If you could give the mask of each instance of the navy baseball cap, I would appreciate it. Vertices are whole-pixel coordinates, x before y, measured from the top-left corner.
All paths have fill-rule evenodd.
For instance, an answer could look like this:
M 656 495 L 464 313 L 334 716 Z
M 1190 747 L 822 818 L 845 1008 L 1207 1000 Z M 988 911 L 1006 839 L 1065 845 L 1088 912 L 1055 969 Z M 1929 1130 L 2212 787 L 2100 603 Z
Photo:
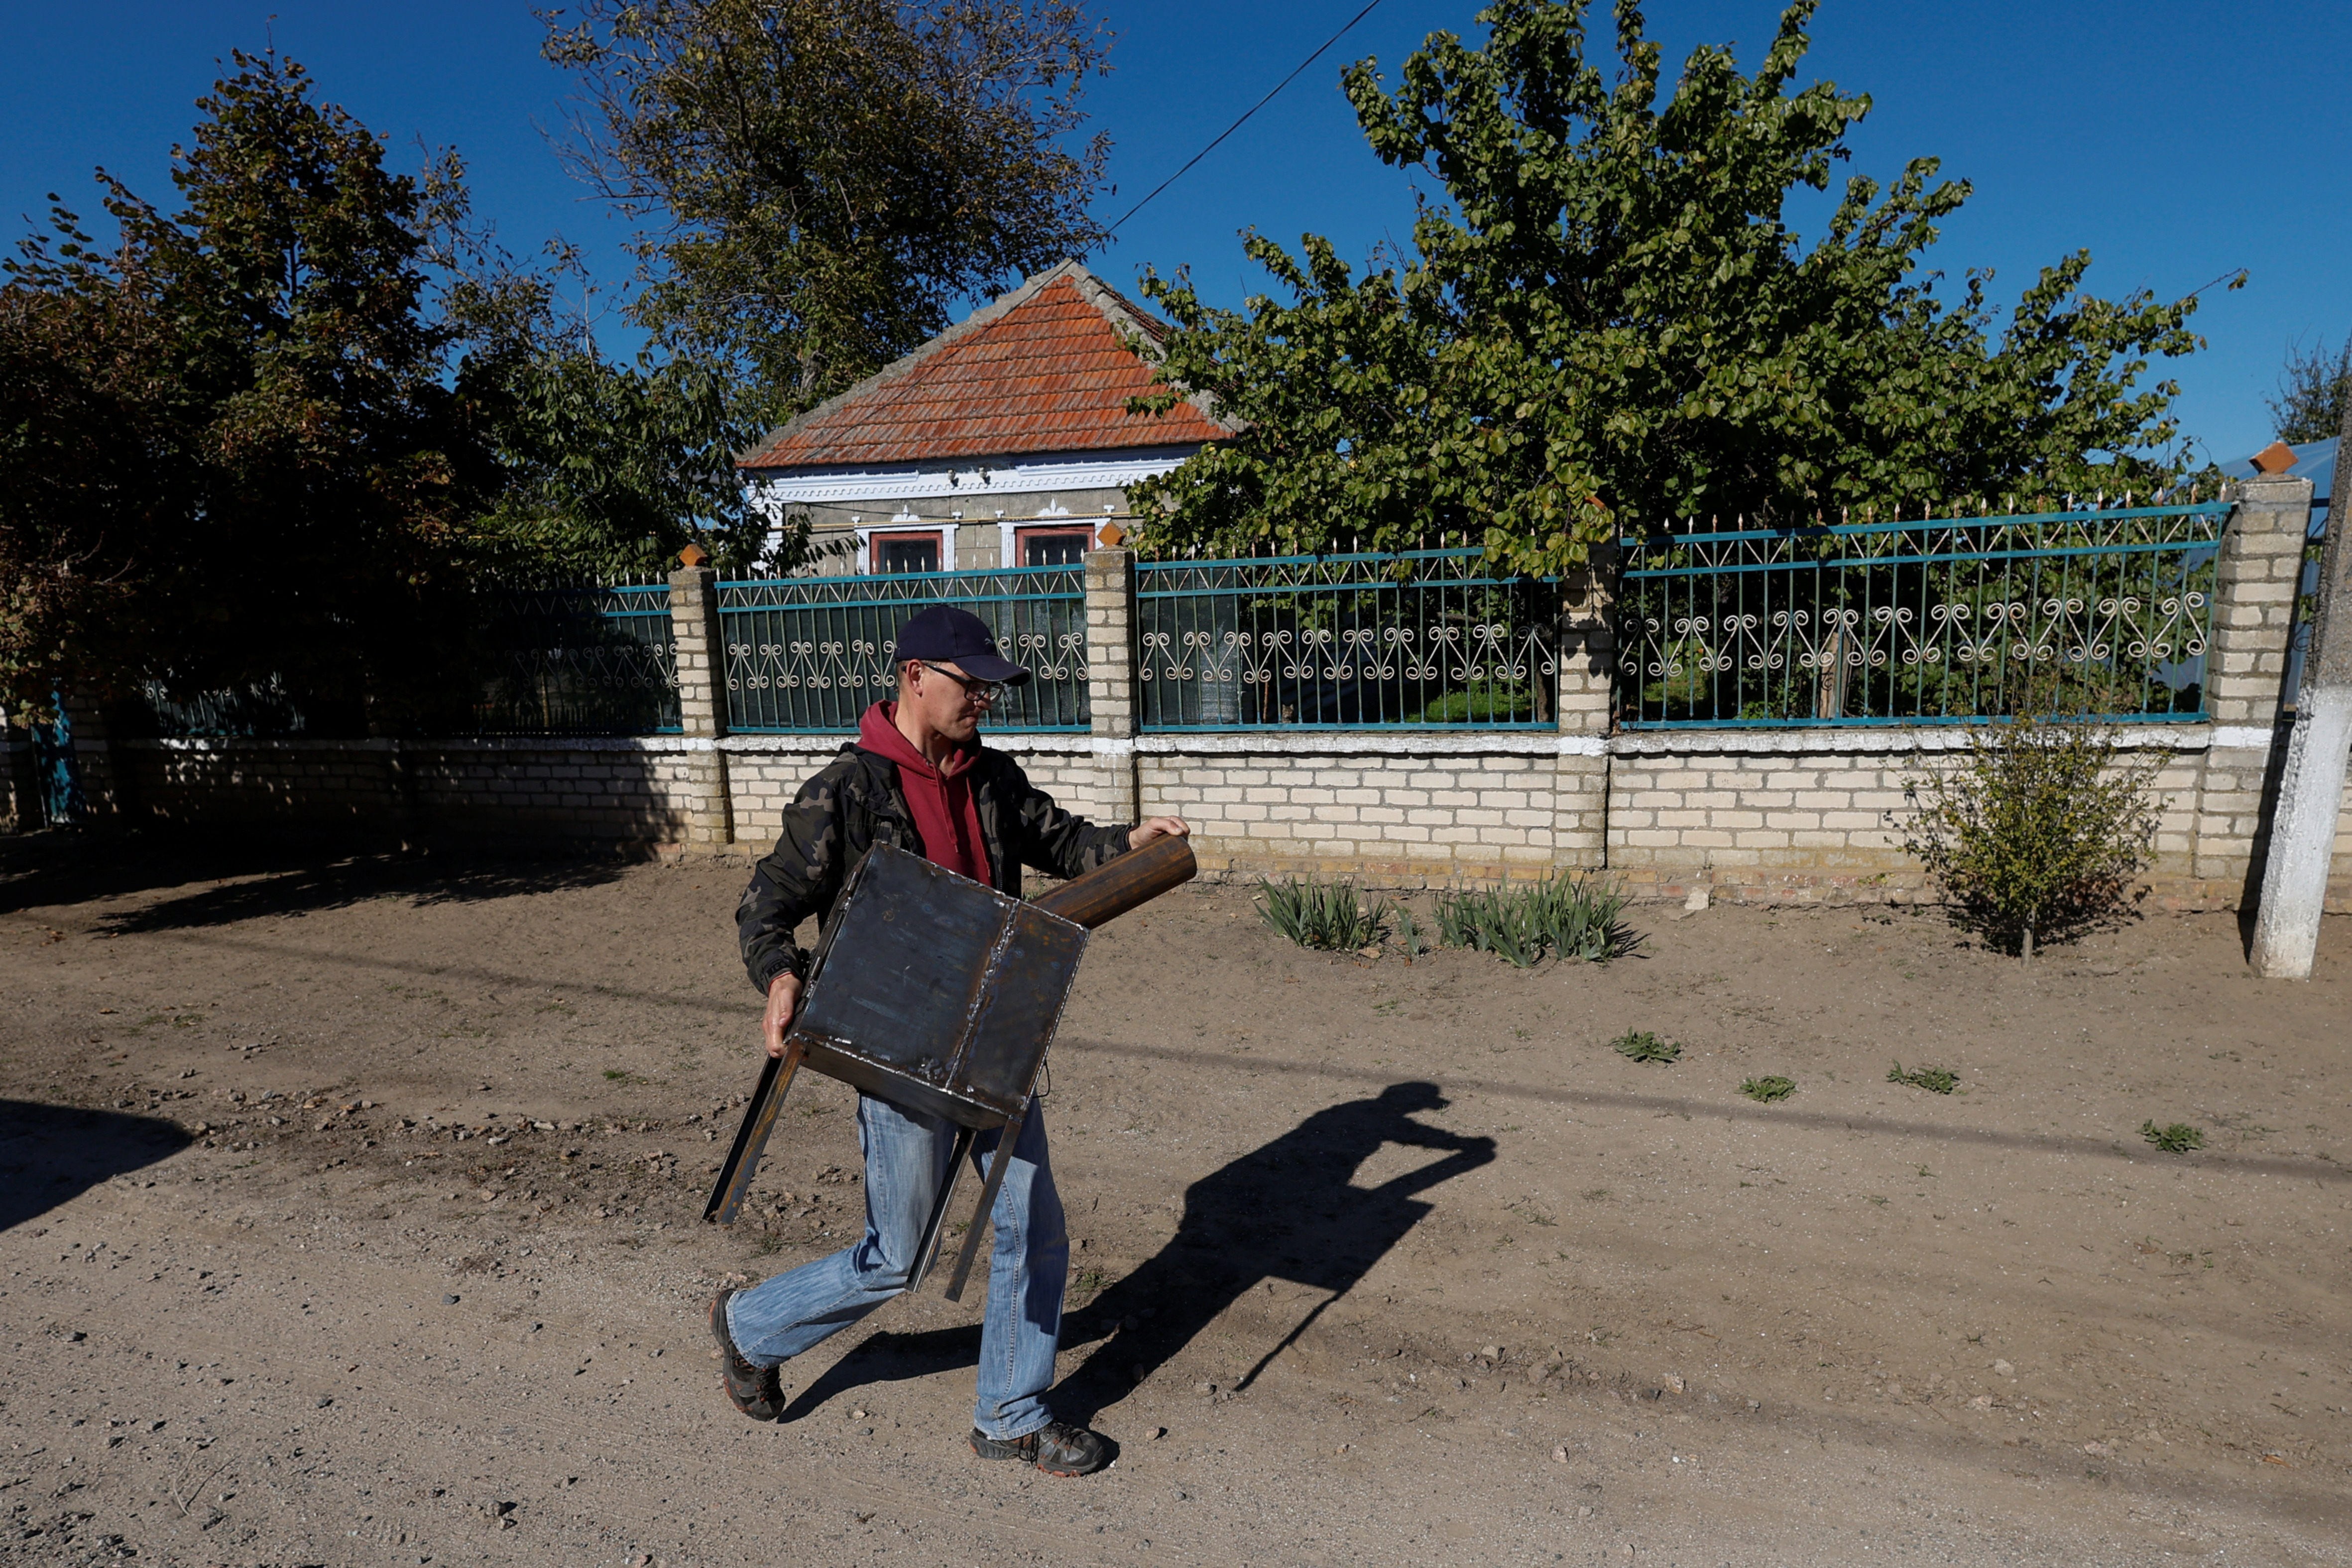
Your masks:
M 938 605 L 918 613 L 898 628 L 893 657 L 899 660 L 912 659 L 955 663 L 972 679 L 1017 685 L 1028 682 L 1033 671 L 1001 657 L 988 627 L 976 615 L 950 605 Z

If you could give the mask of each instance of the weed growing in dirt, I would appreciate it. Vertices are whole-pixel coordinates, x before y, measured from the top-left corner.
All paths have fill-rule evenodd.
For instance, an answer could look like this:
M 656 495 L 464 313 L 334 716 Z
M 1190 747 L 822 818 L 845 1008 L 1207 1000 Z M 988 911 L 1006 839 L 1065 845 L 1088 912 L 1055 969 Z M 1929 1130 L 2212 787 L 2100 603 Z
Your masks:
M 1630 1060 L 1642 1063 L 1671 1064 L 1679 1058 L 1683 1047 L 1677 1042 L 1663 1039 L 1652 1031 L 1629 1031 L 1611 1042 L 1612 1048 Z
M 640 1087 L 647 1084 L 652 1080 L 640 1075 L 623 1069 L 608 1068 L 604 1070 L 602 1076 L 607 1080 L 625 1087 Z
M 1941 882 L 1953 903 L 1956 922 L 1984 936 L 1997 947 L 2031 960 L 2037 939 L 2065 941 L 2120 919 L 2147 891 L 2138 876 L 2153 861 L 2158 814 L 2152 785 L 2163 752 L 2126 760 L 2123 735 L 2109 726 L 2028 713 L 1988 726 L 1970 728 L 1958 764 L 1904 781 L 1912 817 L 1904 826 L 1903 847 Z
M 2166 1152 L 2181 1153 L 2201 1149 L 2205 1142 L 2203 1131 L 2190 1124 L 2178 1122 L 2159 1127 L 2151 1121 L 2144 1123 L 2140 1131 L 2143 1137 L 2148 1143 Z
M 1390 908 L 1383 900 L 1361 900 L 1352 880 L 1321 884 L 1310 877 L 1304 881 L 1289 880 L 1279 884 L 1261 878 L 1259 911 L 1264 923 L 1299 946 L 1324 951 L 1357 951 L 1378 943 L 1383 935 Z
M 1746 1079 L 1740 1086 L 1740 1092 L 1752 1100 L 1768 1103 L 1785 1100 L 1794 1093 L 1796 1086 L 1791 1079 L 1775 1075 Z
M 1640 940 L 1620 920 L 1631 897 L 1613 884 L 1599 879 L 1576 878 L 1491 889 L 1449 889 L 1437 894 L 1435 908 L 1441 942 L 1447 946 L 1492 952 L 1524 969 L 1538 963 L 1548 952 L 1562 959 L 1604 962 L 1631 952 Z
M 1948 1095 L 1955 1092 L 1959 1081 L 1958 1075 L 1945 1068 L 1927 1068 L 1906 1070 L 1897 1060 L 1886 1076 L 1887 1081 L 1916 1087 L 1935 1093 Z
M 1409 962 L 1419 959 L 1431 950 L 1428 934 L 1415 919 L 1409 906 L 1400 903 L 1394 907 L 1398 936 Z

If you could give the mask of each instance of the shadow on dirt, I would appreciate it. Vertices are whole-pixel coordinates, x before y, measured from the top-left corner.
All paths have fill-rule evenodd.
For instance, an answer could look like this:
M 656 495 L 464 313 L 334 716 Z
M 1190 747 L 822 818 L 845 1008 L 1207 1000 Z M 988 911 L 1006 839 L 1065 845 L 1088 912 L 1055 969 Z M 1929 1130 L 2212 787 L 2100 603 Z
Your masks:
M 858 1342 L 790 1401 L 780 1420 L 786 1426 L 814 1412 L 835 1395 L 877 1384 L 917 1380 L 961 1369 L 969 1372 L 977 1363 L 981 1342 L 981 1326 L 973 1324 L 917 1333 L 877 1331 Z
M 306 915 L 383 897 L 418 904 L 479 901 L 603 884 L 625 874 L 622 862 L 573 857 L 538 858 L 447 850 L 432 852 L 361 849 L 324 843 L 289 844 L 261 837 L 225 836 L 207 840 L 145 833 L 99 842 L 47 834 L 0 840 L 0 913 L 41 907 L 54 909 L 153 892 L 166 895 L 140 908 L 100 915 L 99 929 L 116 935 L 216 926 L 261 917 Z
M 190 1144 L 190 1135 L 172 1122 L 157 1118 L 0 1099 L 0 1231 L 5 1231 L 58 1207 L 107 1179 L 163 1161 Z
M 1373 1098 L 1346 1101 L 1318 1111 L 1290 1131 L 1199 1180 L 1188 1189 L 1177 1234 L 1165 1247 L 1065 1321 L 1064 1345 L 1104 1340 L 1066 1383 L 1055 1408 L 1067 1419 L 1085 1419 L 1178 1353 L 1246 1291 L 1276 1279 L 1328 1292 L 1234 1385 L 1244 1389 L 1336 1300 L 1351 1289 L 1436 1205 L 1413 1195 L 1494 1161 L 1496 1148 L 1490 1137 L 1460 1135 L 1414 1121 L 1414 1113 L 1440 1110 L 1449 1103 L 1434 1083 L 1393 1083 Z M 1390 1143 L 1444 1152 L 1444 1156 L 1373 1187 L 1354 1185 L 1357 1169 Z
M 1330 1301 L 1348 1291 L 1435 1205 L 1412 1195 L 1496 1159 L 1493 1139 L 1460 1136 L 1412 1120 L 1415 1112 L 1443 1109 L 1448 1102 L 1433 1083 L 1408 1082 L 1316 1112 L 1290 1131 L 1191 1185 L 1177 1234 L 1160 1252 L 1063 1321 L 1064 1347 L 1108 1339 L 1059 1386 L 1051 1401 L 1058 1418 L 1084 1423 L 1138 1381 L 1176 1355 L 1243 1294 L 1267 1279 L 1288 1280 L 1328 1292 L 1237 1384 L 1244 1387 L 1308 1327 Z M 811 1413 L 836 1395 L 871 1384 L 908 1380 L 972 1366 L 980 1349 L 980 1329 L 973 1325 L 919 1333 L 876 1332 L 843 1356 L 793 1398 L 782 1419 L 789 1423 Z M 1445 1156 L 1373 1188 L 1353 1185 L 1354 1172 L 1389 1143 L 1445 1152 Z

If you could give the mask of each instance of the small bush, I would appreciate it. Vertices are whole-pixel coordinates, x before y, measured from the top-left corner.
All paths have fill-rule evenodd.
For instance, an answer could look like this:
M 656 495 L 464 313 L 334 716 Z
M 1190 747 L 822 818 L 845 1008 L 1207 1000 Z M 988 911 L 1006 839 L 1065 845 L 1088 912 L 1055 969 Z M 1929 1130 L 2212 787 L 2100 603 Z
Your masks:
M 1261 917 L 1266 925 L 1300 946 L 1325 951 L 1355 951 L 1375 944 L 1383 936 L 1389 908 L 1383 900 L 1361 900 L 1352 880 L 1321 884 L 1311 879 L 1276 883 L 1262 879 L 1259 883 Z
M 2175 1122 L 2160 1128 L 2151 1121 L 2143 1124 L 2140 1131 L 2145 1140 L 2158 1150 L 2173 1153 L 2181 1153 L 2202 1149 L 2205 1140 L 2201 1130 L 2190 1124 Z
M 1646 1031 L 1629 1031 L 1611 1042 L 1612 1048 L 1630 1060 L 1642 1063 L 1671 1064 L 1679 1058 L 1683 1047 L 1677 1042 L 1662 1038 L 1654 1033 Z
M 1482 682 L 1428 701 L 1419 711 L 1412 721 L 1430 723 L 1453 723 L 1484 721 L 1523 721 L 1536 717 L 1536 701 L 1532 690 L 1524 685 L 1509 682 Z
M 2153 860 L 2158 813 L 2151 789 L 2159 757 L 2123 761 L 2122 738 L 2115 730 L 2098 724 L 2030 715 L 1970 731 L 1959 765 L 1905 781 L 1906 798 L 1912 810 L 1902 844 L 1944 887 L 1959 925 L 2030 961 L 2037 942 L 2066 941 L 2121 918 L 2146 890 L 2138 877 Z
M 1785 1100 L 1793 1094 L 1796 1087 L 1792 1079 L 1779 1075 L 1746 1079 L 1739 1087 L 1742 1094 L 1753 1100 L 1768 1103 Z
M 1908 1085 L 1939 1094 L 1949 1095 L 1955 1091 L 1959 1081 L 1957 1074 L 1944 1068 L 1926 1068 L 1906 1070 L 1898 1061 L 1895 1063 L 1887 1075 L 1887 1081 Z
M 1631 899 L 1622 890 L 1603 879 L 1579 878 L 1489 889 L 1449 889 L 1437 894 L 1435 910 L 1440 941 L 1447 946 L 1496 953 L 1519 967 L 1532 967 L 1549 952 L 1562 959 L 1604 962 L 1631 951 L 1639 940 L 1619 918 Z

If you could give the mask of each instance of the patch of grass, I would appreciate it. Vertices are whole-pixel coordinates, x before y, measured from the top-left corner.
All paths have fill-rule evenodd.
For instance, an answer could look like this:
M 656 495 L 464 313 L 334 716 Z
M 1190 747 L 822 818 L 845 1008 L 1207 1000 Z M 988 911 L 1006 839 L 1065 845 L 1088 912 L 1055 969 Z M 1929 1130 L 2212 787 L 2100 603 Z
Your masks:
M 1937 1068 L 1924 1068 L 1906 1070 L 1897 1060 L 1885 1077 L 1887 1081 L 1905 1084 L 1937 1093 L 1948 1095 L 1955 1092 L 1959 1081 L 1958 1075 L 1948 1069 Z
M 1495 953 L 1519 967 L 1533 967 L 1548 953 L 1562 959 L 1605 962 L 1633 951 L 1641 940 L 1620 919 L 1631 897 L 1614 884 L 1600 879 L 1572 878 L 1492 889 L 1447 889 L 1435 896 L 1439 940 L 1444 945 Z
M 2183 1153 L 2201 1149 L 2206 1142 L 2203 1131 L 2191 1124 L 2178 1122 L 2159 1127 L 2151 1121 L 2143 1124 L 2140 1133 L 2147 1142 L 2160 1151 L 2174 1153 Z
M 1794 1093 L 1796 1086 L 1793 1080 L 1785 1077 L 1775 1075 L 1746 1079 L 1740 1086 L 1740 1092 L 1750 1100 L 1765 1103 L 1785 1100 Z
M 1321 883 L 1311 878 L 1277 883 L 1261 878 L 1259 883 L 1261 920 L 1270 928 L 1298 945 L 1315 950 L 1344 952 L 1360 950 L 1379 943 L 1385 931 L 1390 908 L 1383 899 L 1361 900 L 1352 880 Z
M 609 1068 L 603 1071 L 603 1076 L 606 1080 L 625 1087 L 638 1087 L 649 1084 L 652 1080 L 645 1077 L 624 1069 Z
M 1652 1031 L 1627 1031 L 1611 1042 L 1612 1048 L 1630 1060 L 1641 1063 L 1670 1064 L 1677 1060 L 1682 1051 L 1681 1043 L 1662 1038 Z

